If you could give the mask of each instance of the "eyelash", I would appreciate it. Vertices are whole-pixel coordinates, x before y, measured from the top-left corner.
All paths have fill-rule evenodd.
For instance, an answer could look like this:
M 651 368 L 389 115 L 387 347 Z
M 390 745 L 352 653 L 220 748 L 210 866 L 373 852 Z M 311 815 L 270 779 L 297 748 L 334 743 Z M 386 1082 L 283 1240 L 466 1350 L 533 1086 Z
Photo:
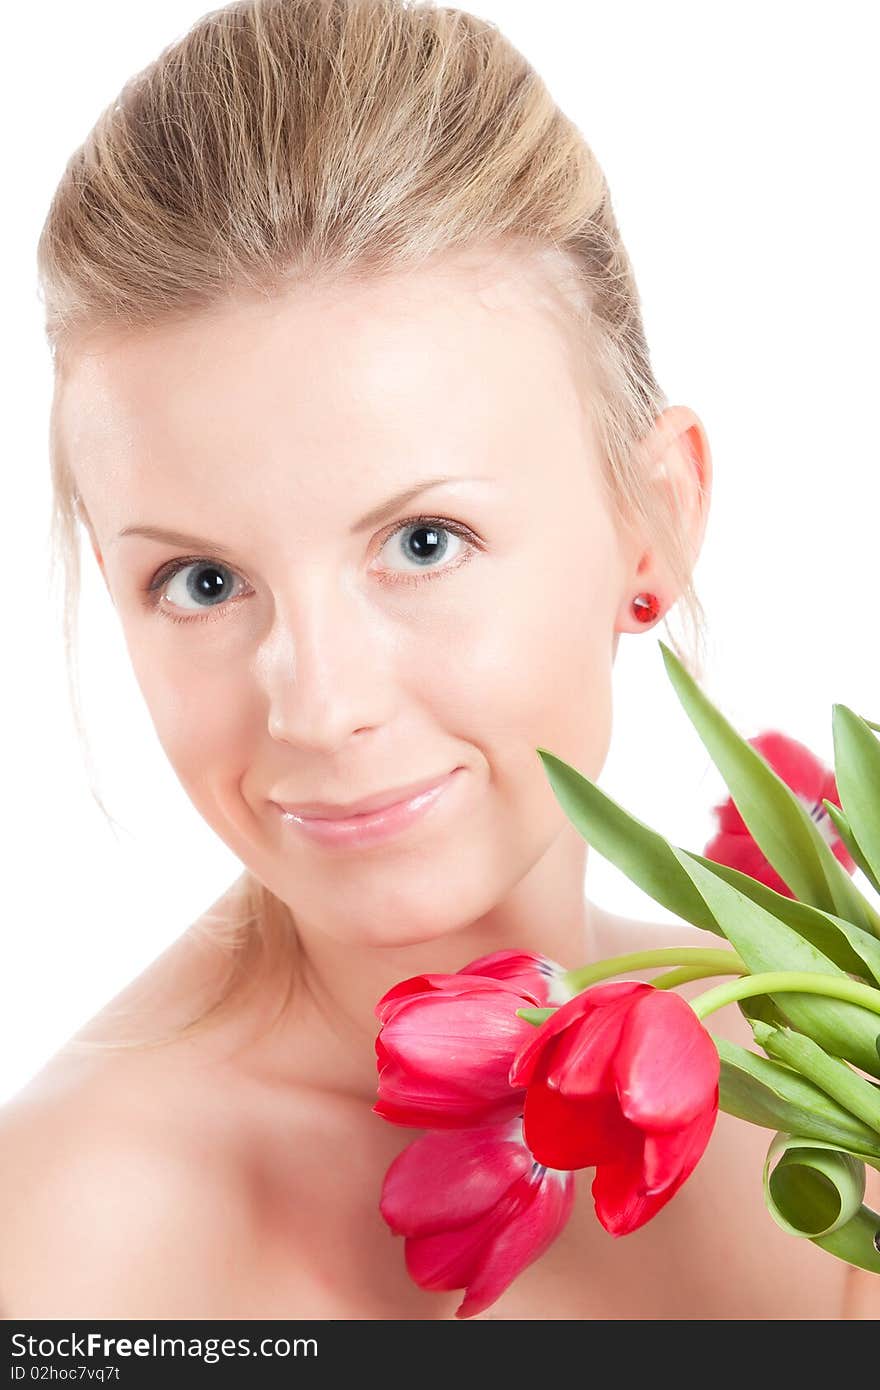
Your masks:
M 397 584 L 415 584 L 451 573 L 470 560 L 475 550 L 480 549 L 480 542 L 474 533 L 463 524 L 444 518 L 428 516 L 416 516 L 399 523 L 383 541 L 381 548 L 400 531 L 426 526 L 449 531 L 464 540 L 469 547 L 460 558 L 448 566 L 416 573 L 399 575 L 393 579 L 383 578 L 379 582 Z M 216 563 L 208 557 L 180 557 L 160 568 L 152 578 L 144 591 L 149 607 L 176 623 L 215 621 L 231 604 L 217 605 L 200 615 L 182 616 L 162 607 L 160 601 L 167 586 L 178 572 L 192 565 Z M 217 568 L 228 569 L 224 564 Z

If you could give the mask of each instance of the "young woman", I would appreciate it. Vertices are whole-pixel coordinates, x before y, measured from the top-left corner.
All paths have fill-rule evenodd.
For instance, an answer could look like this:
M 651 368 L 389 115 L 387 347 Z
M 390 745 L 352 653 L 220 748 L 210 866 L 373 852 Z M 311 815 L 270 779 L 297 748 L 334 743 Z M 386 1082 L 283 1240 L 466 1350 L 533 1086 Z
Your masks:
M 6 1317 L 451 1319 L 462 1295 L 418 1289 L 377 1206 L 385 1170 L 416 1134 L 376 1116 L 375 1003 L 393 983 L 422 971 L 449 972 L 497 948 L 539 951 L 567 967 L 663 941 L 718 945 L 704 932 L 612 917 L 583 895 L 588 848 L 562 812 L 534 749 L 542 745 L 596 780 L 610 743 L 612 670 L 621 634 L 647 633 L 678 604 L 700 642 L 701 610 L 691 582 L 712 491 L 709 442 L 695 412 L 668 403 L 651 369 L 632 272 L 597 160 L 530 66 L 492 25 L 463 12 L 389 0 L 249 0 L 208 14 L 121 91 L 64 170 L 40 240 L 39 263 L 56 378 L 51 427 L 55 522 L 74 604 L 81 525 L 102 572 L 159 739 L 193 804 L 243 864 L 242 876 L 140 978 L 59 1052 L 0 1115 L 0 1303 Z M 770 1134 L 721 1113 L 704 1159 L 674 1201 L 638 1232 L 616 1241 L 596 1224 L 585 1170 L 565 1230 L 481 1318 L 789 1318 L 858 1316 L 856 1271 L 773 1225 L 759 1181 Z M 713 1031 L 752 1046 L 746 1022 L 731 1008 L 713 1018 Z M 426 792 L 405 815 L 351 817 Z

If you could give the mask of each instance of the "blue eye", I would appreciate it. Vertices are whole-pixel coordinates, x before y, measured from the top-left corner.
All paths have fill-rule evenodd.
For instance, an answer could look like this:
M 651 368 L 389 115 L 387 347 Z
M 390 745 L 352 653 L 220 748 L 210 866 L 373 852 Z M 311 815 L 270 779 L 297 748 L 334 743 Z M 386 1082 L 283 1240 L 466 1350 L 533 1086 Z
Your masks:
M 236 581 L 241 579 L 228 566 L 208 558 L 179 557 L 160 568 L 149 582 L 146 592 L 149 605 L 174 622 L 209 621 L 222 615 L 223 610 L 230 607 L 230 598 L 240 596 L 235 594 Z M 465 525 L 445 519 L 419 516 L 400 523 L 382 545 L 382 552 L 399 537 L 404 537 L 392 552 L 412 562 L 414 569 L 393 569 L 378 574 L 381 583 L 417 583 L 447 574 L 465 564 L 481 545 L 476 535 Z M 444 563 L 449 551 L 451 534 L 462 544 L 453 548 L 452 562 Z M 184 604 L 190 599 L 196 607 L 187 609 Z M 179 576 L 181 581 L 174 593 L 174 582 Z
M 184 606 L 184 600 L 189 598 L 200 608 L 208 609 L 218 607 L 228 598 L 233 586 L 231 581 L 232 571 L 217 562 L 205 560 L 182 562 L 166 576 L 161 591 L 164 596 L 169 596 L 176 607 Z M 182 581 L 176 585 L 178 592 L 174 592 L 176 581 Z
M 461 562 L 462 553 L 469 554 L 476 539 L 468 529 L 457 523 L 442 522 L 432 518 L 418 518 L 396 528 L 382 549 L 394 542 L 392 554 L 401 554 L 416 565 L 416 571 L 393 571 L 398 577 L 389 582 L 400 582 L 419 581 L 422 577 L 419 571 L 439 569 L 437 561 L 445 558 L 450 547 L 449 536 L 454 536 L 460 544 L 459 548 L 453 547 L 453 561 L 443 567 L 444 572 Z

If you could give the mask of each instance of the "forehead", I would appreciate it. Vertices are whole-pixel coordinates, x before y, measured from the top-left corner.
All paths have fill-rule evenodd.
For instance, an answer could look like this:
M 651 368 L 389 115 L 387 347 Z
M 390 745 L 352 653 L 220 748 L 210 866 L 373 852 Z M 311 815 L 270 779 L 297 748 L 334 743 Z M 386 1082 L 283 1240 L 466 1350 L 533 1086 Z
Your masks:
M 333 492 L 360 485 L 373 469 L 384 477 L 398 460 L 404 477 L 435 456 L 446 473 L 462 451 L 488 471 L 513 457 L 508 444 L 541 427 L 553 431 L 546 412 L 572 425 L 579 403 L 567 342 L 539 276 L 531 266 L 503 258 L 486 263 L 448 264 L 351 286 L 295 288 L 280 296 L 242 299 L 139 333 L 93 340 L 75 355 L 56 386 L 55 431 L 92 518 L 108 526 L 144 520 L 158 491 L 185 507 L 233 470 L 244 471 L 252 494 L 262 477 L 274 489 L 278 470 L 304 484 L 332 475 Z

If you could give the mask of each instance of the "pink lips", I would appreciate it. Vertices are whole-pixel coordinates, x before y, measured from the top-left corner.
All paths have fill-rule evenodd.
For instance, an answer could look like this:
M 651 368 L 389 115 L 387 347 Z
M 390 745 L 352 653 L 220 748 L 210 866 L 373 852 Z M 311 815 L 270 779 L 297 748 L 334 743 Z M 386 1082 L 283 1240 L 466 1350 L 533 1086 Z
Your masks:
M 275 802 L 285 811 L 302 818 L 347 819 L 370 812 L 378 811 L 412 798 L 437 784 L 441 779 L 435 776 L 366 797 L 345 805 L 317 801 L 304 803 L 291 804 L 281 801 Z
M 325 845 L 346 847 L 365 846 L 383 841 L 400 832 L 422 817 L 441 800 L 464 769 L 458 767 L 437 782 L 410 793 L 408 797 L 377 809 L 341 817 L 324 817 L 308 814 L 275 803 L 283 821 L 314 842 Z

